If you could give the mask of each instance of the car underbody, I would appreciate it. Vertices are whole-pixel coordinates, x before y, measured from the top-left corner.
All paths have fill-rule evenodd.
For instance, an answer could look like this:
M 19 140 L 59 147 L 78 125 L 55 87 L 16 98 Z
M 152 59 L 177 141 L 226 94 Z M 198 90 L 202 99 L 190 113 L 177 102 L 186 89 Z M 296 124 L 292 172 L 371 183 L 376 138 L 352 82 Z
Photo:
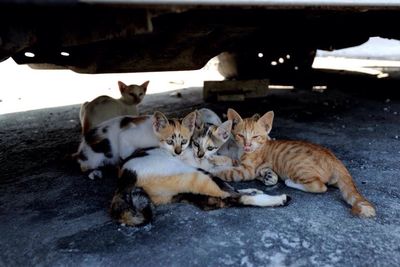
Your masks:
M 53 69 L 66 68 L 81 73 L 103 73 L 190 70 L 201 68 L 212 58 L 226 51 L 232 56 L 227 64 L 235 64 L 236 76 L 244 78 L 264 78 L 284 73 L 286 77 L 298 71 L 306 71 L 310 69 L 316 49 L 333 50 L 358 45 L 368 40 L 369 36 L 377 36 L 400 39 L 397 23 L 400 12 L 400 5 L 330 5 L 302 5 L 265 4 L 269 1 L 256 1 L 257 5 L 246 4 L 242 1 L 231 1 L 233 5 L 227 6 L 223 0 L 219 5 L 212 1 L 207 1 L 203 4 L 193 4 L 193 1 L 177 1 L 172 5 L 164 4 L 168 1 L 121 1 L 117 4 L 111 1 L 94 1 L 86 2 L 66 1 L 61 4 L 47 1 L 22 1 L 6 1 L 0 5 L 0 62 L 11 57 L 19 64 L 27 64 L 36 69 Z M 291 58 L 277 67 L 271 65 L 271 61 L 285 56 Z

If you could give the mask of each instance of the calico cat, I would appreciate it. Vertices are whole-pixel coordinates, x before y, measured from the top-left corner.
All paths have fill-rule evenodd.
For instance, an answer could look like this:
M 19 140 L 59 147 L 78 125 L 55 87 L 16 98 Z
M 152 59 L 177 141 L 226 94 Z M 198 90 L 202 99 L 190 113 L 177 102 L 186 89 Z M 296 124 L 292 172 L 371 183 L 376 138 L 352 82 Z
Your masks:
M 84 135 L 75 156 L 83 172 L 89 172 L 88 178 L 93 179 L 102 177 L 101 167 L 108 165 L 117 165 L 121 159 L 126 158 L 137 149 L 142 148 L 158 146 L 160 142 L 153 130 L 153 125 L 156 120 L 158 124 L 162 122 L 158 119 L 166 117 L 160 112 L 156 112 L 151 116 L 123 116 L 114 118 L 104 122 L 94 128 Z M 182 130 L 179 137 L 161 141 L 162 146 L 170 150 L 180 153 L 188 144 L 192 133 L 184 130 Z M 195 121 L 196 113 L 192 112 L 180 121 L 176 120 L 170 120 L 173 127 L 163 130 L 167 131 L 172 129 L 191 125 Z
M 141 85 L 127 85 L 118 80 L 118 84 L 121 95 L 121 99 L 115 99 L 108 96 L 100 96 L 89 102 L 83 103 L 80 110 L 80 120 L 83 134 L 86 134 L 90 129 L 107 120 L 116 117 L 126 115 L 131 115 L 135 116 L 138 115 L 137 105 L 140 103 L 145 95 L 149 82 L 148 80 Z
M 196 118 L 196 111 L 189 113 L 185 118 L 181 119 L 168 119 L 165 115 L 160 112 L 155 112 L 153 116 L 153 131 L 149 134 L 154 134 L 158 139 L 158 146 L 163 149 L 164 149 L 174 156 L 178 156 L 188 147 L 194 130 Z
M 120 171 L 119 185 L 112 200 L 110 213 L 113 218 L 119 222 L 131 226 L 137 226 L 149 223 L 153 216 L 153 205 L 159 205 L 174 202 L 190 202 L 206 209 L 221 208 L 235 205 L 270 206 L 280 206 L 286 204 L 290 198 L 285 195 L 271 196 L 264 194 L 260 190 L 252 189 L 236 190 L 220 179 L 201 169 L 188 165 L 177 157 L 188 145 L 190 137 L 194 130 L 194 123 L 182 124 L 177 120 L 168 120 L 162 113 L 154 114 L 153 126 L 154 132 L 159 140 L 159 148 L 150 148 L 137 150 L 125 160 Z
M 241 181 L 254 179 L 258 174 L 270 169 L 277 173 L 285 182 L 287 186 L 308 192 L 319 193 L 324 193 L 327 189 L 326 185 L 330 185 L 338 187 L 347 203 L 352 206 L 352 213 L 362 217 L 372 217 L 376 215 L 375 207 L 358 192 L 350 174 L 343 164 L 331 151 L 318 145 L 306 142 L 298 141 L 272 140 L 267 136 L 271 130 L 274 114 L 272 111 L 268 112 L 259 119 L 251 118 L 242 119 L 240 115 L 232 109 L 228 109 L 228 118 L 234 122 L 232 133 L 234 134 L 236 142 L 243 148 L 244 152 L 239 166 L 223 170 L 214 170 L 213 173 L 224 180 L 229 181 Z

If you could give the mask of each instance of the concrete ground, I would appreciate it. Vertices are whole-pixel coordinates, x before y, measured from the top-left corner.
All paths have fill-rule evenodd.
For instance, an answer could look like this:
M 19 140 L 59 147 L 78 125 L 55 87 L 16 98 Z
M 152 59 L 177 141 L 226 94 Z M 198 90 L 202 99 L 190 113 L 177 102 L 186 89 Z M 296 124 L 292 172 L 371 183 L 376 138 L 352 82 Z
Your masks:
M 5 115 L 0 116 L 0 266 L 38 265 L 43 266 L 283 266 L 400 266 L 400 189 L 399 185 L 400 161 L 400 97 L 384 92 L 380 84 L 351 84 L 352 92 L 342 85 L 329 86 L 326 92 L 274 90 L 267 98 L 244 104 L 229 105 L 246 115 L 274 110 L 276 117 L 271 135 L 278 139 L 298 139 L 311 141 L 329 147 L 349 168 L 360 191 L 377 207 L 376 219 L 362 219 L 351 216 L 349 207 L 342 201 L 339 190 L 331 189 L 325 194 L 316 195 L 287 188 L 282 184 L 269 188 L 255 182 L 236 184 L 237 187 L 255 186 L 271 194 L 288 193 L 292 198 L 290 205 L 282 208 L 231 208 L 205 212 L 187 204 L 174 204 L 157 207 L 155 221 L 151 226 L 135 229 L 121 226 L 112 221 L 107 213 L 116 182 L 113 178 L 91 181 L 79 172 L 78 167 L 67 160 L 67 155 L 75 151 L 79 141 L 78 105 Z M 198 107 L 207 106 L 216 110 L 220 115 L 227 110 L 228 104 L 204 104 L 201 100 L 201 90 L 197 88 L 183 89 L 181 99 L 166 93 L 147 96 L 141 108 L 142 114 L 160 110 L 170 115 L 182 115 Z

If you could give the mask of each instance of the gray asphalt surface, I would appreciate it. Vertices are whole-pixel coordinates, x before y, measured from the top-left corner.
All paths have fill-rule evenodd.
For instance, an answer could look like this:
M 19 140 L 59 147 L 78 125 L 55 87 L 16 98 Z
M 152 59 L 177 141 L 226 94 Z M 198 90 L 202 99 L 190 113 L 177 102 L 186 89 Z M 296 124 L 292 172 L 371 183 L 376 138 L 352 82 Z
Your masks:
M 252 103 L 231 105 L 246 115 L 274 110 L 276 118 L 271 136 L 281 139 L 301 139 L 324 145 L 334 151 L 347 165 L 359 189 L 377 207 L 377 217 L 373 219 L 361 219 L 351 216 L 349 207 L 342 200 L 338 190 L 332 188 L 325 194 L 317 195 L 286 188 L 282 182 L 270 189 L 256 182 L 235 184 L 239 187 L 257 187 L 271 194 L 288 193 L 292 198 L 290 205 L 282 208 L 232 208 L 205 212 L 187 204 L 174 204 L 157 207 L 154 223 L 150 226 L 134 229 L 121 226 L 110 220 L 108 208 L 116 183 L 112 177 L 92 182 L 79 172 L 78 167 L 66 159 L 67 155 L 75 151 L 79 141 L 78 106 L 65 107 L 0 116 L 0 164 L 1 168 L 0 189 L 0 266 L 38 265 L 43 266 L 271 266 L 400 266 L 400 191 L 399 187 L 400 159 L 400 98 L 386 95 L 378 86 L 373 93 L 366 94 L 362 86 L 355 85 L 359 92 L 329 90 L 324 93 L 299 91 L 291 92 L 276 90 L 266 98 Z M 172 97 L 167 94 L 147 96 L 141 110 L 144 114 L 158 109 L 170 115 L 182 115 L 195 108 L 206 106 L 214 109 L 221 115 L 229 105 L 202 104 L 199 89 L 184 89 L 182 98 Z

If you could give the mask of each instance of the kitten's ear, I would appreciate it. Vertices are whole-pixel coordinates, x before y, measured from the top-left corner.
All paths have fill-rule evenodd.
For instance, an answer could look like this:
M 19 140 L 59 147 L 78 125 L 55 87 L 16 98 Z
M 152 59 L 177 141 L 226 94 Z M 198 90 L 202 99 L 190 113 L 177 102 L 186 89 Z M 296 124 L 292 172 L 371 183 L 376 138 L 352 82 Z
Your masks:
M 139 86 L 141 87 L 145 90 L 143 91 L 146 92 L 149 82 L 150 81 L 147 81 L 145 82 L 141 85 Z
M 155 132 L 159 132 L 162 129 L 169 125 L 169 124 L 168 120 L 164 114 L 158 111 L 157 111 L 155 112 L 154 112 L 152 120 L 153 120 L 153 129 Z
M 187 128 L 188 128 L 191 133 L 193 133 L 195 127 L 196 119 L 196 111 L 194 111 L 186 115 L 182 121 L 182 125 Z
M 227 112 L 228 121 L 229 120 L 233 121 L 232 122 L 232 127 L 234 128 L 237 124 L 243 120 L 239 114 L 233 109 L 229 108 Z
M 230 120 L 228 120 L 223 123 L 217 128 L 215 134 L 216 132 L 217 137 L 225 142 L 229 139 L 232 128 L 232 121 Z
M 258 123 L 267 130 L 267 134 L 269 134 L 272 128 L 273 119 L 274 117 L 274 112 L 272 111 L 270 111 L 266 113 L 259 119 L 258 119 L 257 123 Z
M 193 111 L 196 113 L 195 126 L 196 129 L 199 130 L 202 128 L 203 128 L 203 124 L 202 117 L 199 111 L 197 110 Z
M 119 89 L 121 93 L 125 92 L 125 91 L 127 87 L 127 85 L 120 81 L 118 81 L 118 83 Z

